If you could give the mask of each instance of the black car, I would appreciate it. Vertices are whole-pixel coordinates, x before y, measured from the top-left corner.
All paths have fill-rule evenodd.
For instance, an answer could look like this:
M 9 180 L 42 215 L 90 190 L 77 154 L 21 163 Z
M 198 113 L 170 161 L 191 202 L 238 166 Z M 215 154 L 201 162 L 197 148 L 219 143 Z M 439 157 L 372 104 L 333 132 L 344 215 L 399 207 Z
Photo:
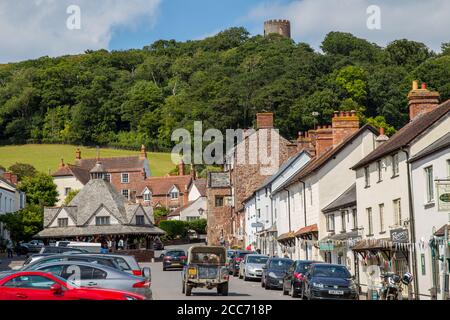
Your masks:
M 186 252 L 183 250 L 178 249 L 174 250 L 170 250 L 168 251 L 164 254 L 163 263 L 163 271 L 165 271 L 168 269 L 172 268 L 176 268 L 183 269 L 183 268 L 186 264 L 187 258 Z
M 263 268 L 263 272 L 261 280 L 261 286 L 267 290 L 274 289 L 282 289 L 284 281 L 283 280 L 287 271 L 292 265 L 294 262 L 293 260 L 285 258 L 269 258 L 266 264 Z
M 302 294 L 302 299 L 318 299 L 347 300 L 359 300 L 359 290 L 347 268 L 343 265 L 319 263 L 317 264 L 312 264 L 305 276 Z
M 250 254 L 254 254 L 256 252 L 251 251 L 247 251 L 239 250 L 235 252 L 232 259 L 231 260 L 229 268 L 229 273 L 233 275 L 235 277 L 237 277 L 239 273 L 240 265 L 241 261 L 245 258 L 246 255 Z
M 317 263 L 313 261 L 301 260 L 297 260 L 288 270 L 283 280 L 284 281 L 283 288 L 283 294 L 288 296 L 288 294 L 294 298 L 298 297 L 301 293 L 302 290 L 304 277 L 312 263 Z

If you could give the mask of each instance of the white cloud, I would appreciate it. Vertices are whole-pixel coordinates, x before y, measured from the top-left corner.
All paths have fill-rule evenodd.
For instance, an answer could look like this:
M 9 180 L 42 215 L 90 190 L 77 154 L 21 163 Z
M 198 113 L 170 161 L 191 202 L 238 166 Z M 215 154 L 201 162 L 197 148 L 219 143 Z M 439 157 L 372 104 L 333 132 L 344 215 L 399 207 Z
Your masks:
M 81 53 L 88 49 L 96 49 L 107 48 L 112 36 L 113 28 L 117 26 L 135 28 L 137 19 L 147 19 L 149 25 L 154 24 L 159 4 L 163 0 L 1 0 L 0 5 L 0 63 L 34 58 L 46 55 L 53 56 Z M 81 10 L 81 30 L 69 30 L 65 24 L 70 15 L 66 11 L 70 5 L 78 5 Z
M 439 51 L 442 42 L 450 42 L 450 0 L 430 0 L 426 1 L 420 0 L 398 1 L 384 0 L 294 0 L 288 4 L 275 1 L 268 1 L 256 7 L 248 13 L 246 18 L 251 21 L 261 21 L 267 19 L 285 18 L 291 20 L 293 38 L 297 41 L 307 42 L 317 49 L 327 33 L 331 31 L 337 31 L 350 32 L 359 37 L 364 38 L 383 46 L 394 40 L 405 38 L 411 40 L 419 41 L 424 43 L 434 50 Z M 381 9 L 381 30 L 368 30 L 366 9 L 371 5 L 378 5 Z M 251 30 L 260 34 L 261 30 Z

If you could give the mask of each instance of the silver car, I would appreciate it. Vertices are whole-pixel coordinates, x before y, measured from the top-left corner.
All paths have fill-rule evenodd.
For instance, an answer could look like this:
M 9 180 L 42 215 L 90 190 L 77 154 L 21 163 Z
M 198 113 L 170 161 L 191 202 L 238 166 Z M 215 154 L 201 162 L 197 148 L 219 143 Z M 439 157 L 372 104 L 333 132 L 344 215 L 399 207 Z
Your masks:
M 263 267 L 266 263 L 269 258 L 268 256 L 259 254 L 247 254 L 241 263 L 239 273 L 239 278 L 246 281 L 250 279 L 261 279 L 263 271 Z
M 49 272 L 61 277 L 72 281 L 83 287 L 90 287 L 122 290 L 135 293 L 144 296 L 147 300 L 152 300 L 152 292 L 150 286 L 150 280 L 147 278 L 138 277 L 125 272 L 102 265 L 75 261 L 62 261 L 40 265 L 40 266 L 33 270 L 39 271 Z

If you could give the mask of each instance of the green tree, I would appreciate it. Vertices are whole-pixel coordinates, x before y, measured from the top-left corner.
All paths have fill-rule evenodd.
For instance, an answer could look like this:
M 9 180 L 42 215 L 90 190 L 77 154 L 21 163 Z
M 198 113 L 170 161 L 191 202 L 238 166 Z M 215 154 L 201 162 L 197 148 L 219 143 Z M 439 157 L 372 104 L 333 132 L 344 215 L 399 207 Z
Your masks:
M 196 220 L 188 222 L 187 221 L 188 227 L 191 231 L 192 230 L 196 231 L 198 234 L 206 234 L 207 232 L 207 220 L 205 219 L 199 219 L 201 220 Z
M 50 207 L 55 205 L 57 201 L 58 195 L 57 188 L 53 181 L 52 177 L 46 174 L 42 173 L 38 173 L 32 177 L 26 177 L 19 183 L 18 188 L 26 194 L 27 203 L 31 205 L 49 206 Z
M 4 223 L 5 227 L 10 233 L 12 240 L 16 242 L 21 241 L 29 241 L 35 235 L 43 229 L 43 208 L 38 205 L 28 205 L 23 209 L 19 211 L 12 213 L 7 213 L 4 215 L 0 216 L 0 221 Z
M 160 222 L 159 227 L 167 233 L 166 237 L 170 239 L 176 239 L 185 238 L 187 235 L 188 227 L 187 223 L 183 221 L 173 220 L 166 220 Z
M 67 195 L 64 201 L 64 205 L 68 206 L 70 203 L 80 191 L 81 190 L 71 190 Z
M 12 172 L 13 174 L 17 175 L 18 179 L 21 180 L 28 177 L 34 177 L 37 173 L 37 171 L 34 166 L 33 166 L 29 164 L 19 163 L 15 163 L 8 168 L 8 171 Z

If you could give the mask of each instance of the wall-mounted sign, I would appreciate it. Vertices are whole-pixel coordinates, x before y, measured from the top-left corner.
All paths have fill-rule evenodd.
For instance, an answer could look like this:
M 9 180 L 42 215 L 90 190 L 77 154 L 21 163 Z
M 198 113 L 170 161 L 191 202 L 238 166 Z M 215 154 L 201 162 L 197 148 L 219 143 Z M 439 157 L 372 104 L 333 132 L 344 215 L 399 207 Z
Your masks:
M 257 223 L 252 223 L 251 226 L 253 228 L 264 228 L 264 224 L 259 222 Z
M 395 230 L 391 230 L 391 241 L 395 243 L 408 243 L 409 241 L 408 229 L 397 229 Z
M 322 242 L 324 243 L 319 243 L 319 249 L 322 251 L 333 251 L 334 249 L 334 245 L 332 243 Z
M 438 211 L 443 212 L 450 212 L 450 181 L 440 180 L 442 181 L 438 181 L 436 185 L 437 193 L 438 207 Z

